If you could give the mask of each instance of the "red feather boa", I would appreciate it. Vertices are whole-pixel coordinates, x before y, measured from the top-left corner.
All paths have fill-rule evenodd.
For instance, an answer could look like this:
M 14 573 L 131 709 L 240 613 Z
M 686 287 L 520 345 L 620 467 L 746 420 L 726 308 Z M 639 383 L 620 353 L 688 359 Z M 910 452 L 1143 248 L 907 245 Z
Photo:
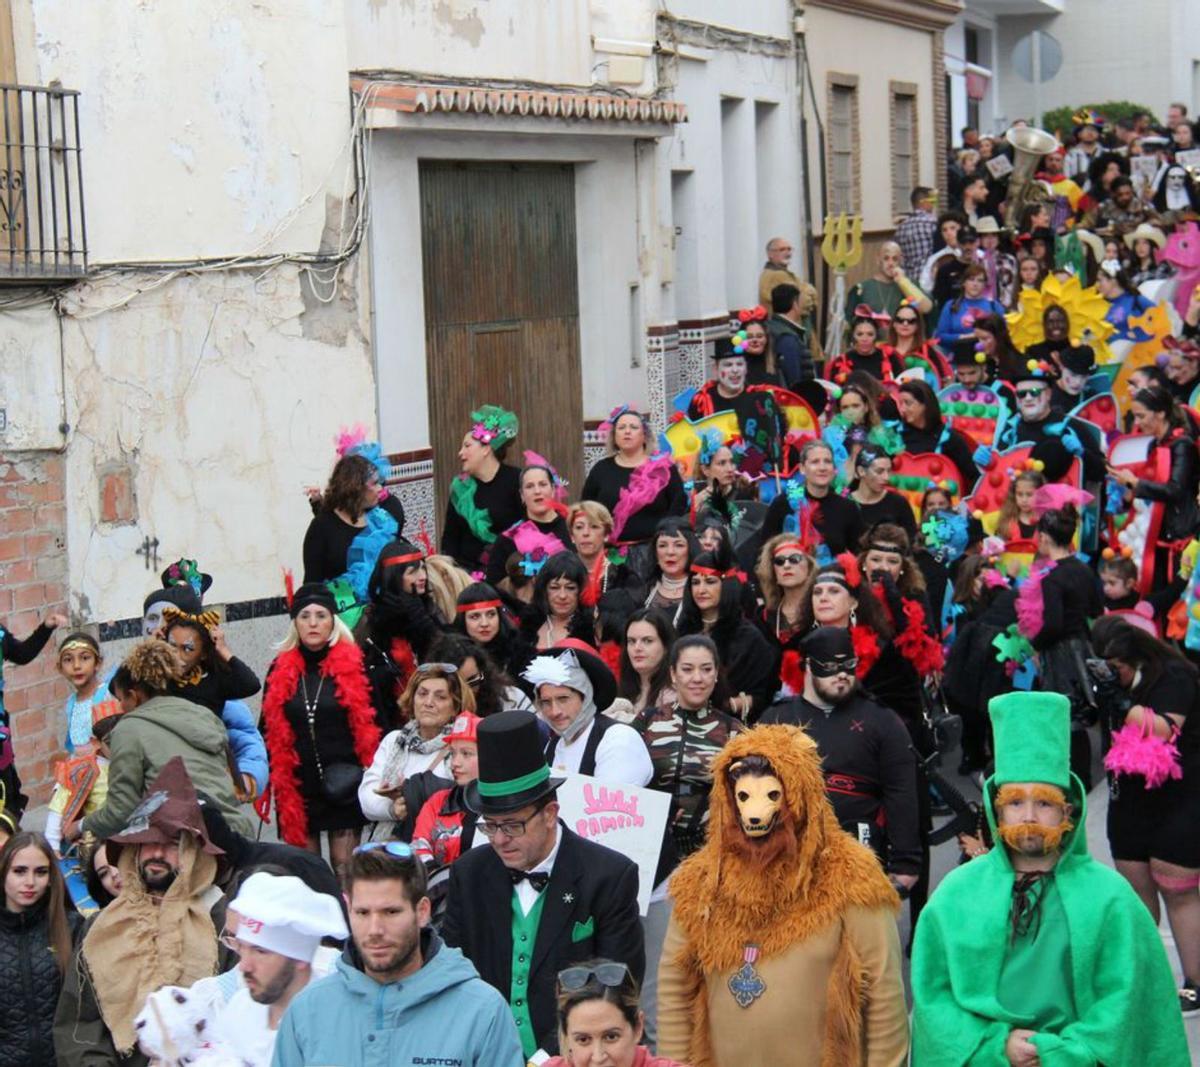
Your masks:
M 927 632 L 924 608 L 919 601 L 903 598 L 904 628 L 893 637 L 894 646 L 922 677 L 941 670 L 944 665 L 944 653 L 941 644 Z
M 280 652 L 271 666 L 262 707 L 270 766 L 270 787 L 275 799 L 280 835 L 286 843 L 299 847 L 306 846 L 308 830 L 307 815 L 298 779 L 299 759 L 294 732 L 284 710 L 285 704 L 295 693 L 305 669 L 304 659 L 297 648 Z M 345 709 L 359 762 L 364 768 L 370 765 L 381 739 L 364 670 L 361 650 L 350 641 L 342 640 L 330 648 L 318 670 L 323 677 L 332 677 L 338 702 Z
M 389 651 L 390 657 L 399 672 L 399 676 L 395 684 L 394 696 L 398 700 L 417 666 L 415 655 L 411 645 L 407 639 L 398 636 L 393 637 Z

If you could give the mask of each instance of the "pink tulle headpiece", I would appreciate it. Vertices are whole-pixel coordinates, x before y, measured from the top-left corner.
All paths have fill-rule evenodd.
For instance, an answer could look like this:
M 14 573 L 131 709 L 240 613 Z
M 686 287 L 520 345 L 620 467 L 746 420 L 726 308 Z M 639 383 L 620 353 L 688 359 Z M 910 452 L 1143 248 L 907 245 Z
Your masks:
M 1069 504 L 1079 508 L 1090 504 L 1094 498 L 1092 494 L 1076 487 L 1060 483 L 1051 483 L 1036 489 L 1033 501 L 1033 510 L 1036 517 L 1040 519 L 1043 514 L 1049 511 L 1061 509 Z
M 554 499 L 560 503 L 565 503 L 567 496 L 567 488 L 568 484 L 559 474 L 556 468 L 540 454 L 532 450 L 525 450 L 523 454 L 525 467 L 539 467 L 544 468 L 550 472 L 554 493 Z

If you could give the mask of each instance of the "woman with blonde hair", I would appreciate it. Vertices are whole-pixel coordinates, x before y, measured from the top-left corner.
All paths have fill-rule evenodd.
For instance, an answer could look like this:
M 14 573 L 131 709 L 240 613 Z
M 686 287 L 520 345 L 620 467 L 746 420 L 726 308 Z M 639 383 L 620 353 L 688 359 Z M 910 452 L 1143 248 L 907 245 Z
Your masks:
M 594 606 L 609 589 L 623 587 L 628 579 L 627 571 L 618 554 L 609 551 L 608 544 L 613 528 L 612 514 L 607 507 L 595 500 L 583 500 L 570 507 L 567 520 L 575 553 L 579 556 L 587 570 L 588 580 L 583 596 L 587 606 Z
M 370 821 L 381 824 L 376 832 L 383 837 L 411 838 L 413 820 L 428 797 L 451 784 L 445 760 L 448 754 L 445 738 L 458 714 L 477 711 L 474 694 L 461 670 L 455 664 L 434 662 L 417 666 L 400 698 L 400 708 L 405 721 L 403 726 L 387 734 L 378 745 L 358 787 L 357 798 L 363 814 Z
M 456 608 L 458 595 L 472 584 L 473 580 L 470 574 L 457 565 L 453 558 L 445 555 L 433 554 L 425 559 L 428 594 L 431 599 L 437 621 L 443 626 L 451 626 L 456 616 Z
M 363 771 L 371 763 L 382 733 L 372 701 L 361 651 L 344 623 L 337 617 L 334 597 L 326 585 L 312 582 L 297 589 L 290 606 L 292 624 L 267 675 L 261 721 L 271 764 L 270 780 L 281 838 L 287 843 L 320 854 L 322 832 L 327 836 L 331 863 L 336 871 L 345 865 L 360 839 L 364 819 L 356 798 Z

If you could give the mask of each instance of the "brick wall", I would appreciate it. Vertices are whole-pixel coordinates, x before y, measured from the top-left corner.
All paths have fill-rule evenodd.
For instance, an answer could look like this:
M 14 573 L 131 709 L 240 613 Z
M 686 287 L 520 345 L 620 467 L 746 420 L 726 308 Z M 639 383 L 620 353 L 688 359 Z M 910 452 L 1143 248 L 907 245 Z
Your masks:
M 24 639 L 50 610 L 67 611 L 67 566 L 65 540 L 66 522 L 64 460 L 58 453 L 24 452 L 0 456 L 0 620 L 18 638 Z M 17 765 L 32 806 L 49 799 L 54 761 L 62 756 L 61 744 L 64 733 L 62 708 L 70 688 L 56 671 L 52 640 L 40 656 L 27 666 L 4 664 L 4 700 L 12 725 Z

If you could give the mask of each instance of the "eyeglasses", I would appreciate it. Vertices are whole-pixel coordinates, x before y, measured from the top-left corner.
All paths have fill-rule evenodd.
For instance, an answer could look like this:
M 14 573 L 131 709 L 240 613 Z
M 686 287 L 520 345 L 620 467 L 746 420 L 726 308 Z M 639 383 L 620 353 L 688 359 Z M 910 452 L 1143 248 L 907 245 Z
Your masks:
M 789 555 L 783 555 L 774 557 L 772 561 L 774 565 L 779 567 L 786 566 L 798 566 L 804 562 L 804 557 L 797 554 L 791 554 Z
M 353 850 L 355 855 L 369 852 L 382 851 L 395 858 L 406 861 L 413 861 L 415 857 L 414 849 L 408 843 L 395 841 L 371 841 L 358 846 Z
M 1018 399 L 1029 399 L 1039 397 L 1045 390 L 1041 387 L 1030 389 L 1019 389 L 1014 392 Z
M 565 992 L 576 992 L 584 988 L 593 977 L 600 985 L 610 989 L 619 988 L 626 980 L 629 974 L 627 966 L 619 962 L 604 962 L 591 967 L 582 966 L 567 968 L 560 972 L 557 977 L 559 988 Z
M 490 840 L 498 834 L 502 834 L 506 837 L 512 839 L 519 838 L 525 834 L 528 822 L 534 819 L 541 812 L 536 812 L 525 819 L 521 820 L 513 820 L 495 823 L 482 819 L 476 821 L 476 829 Z
M 482 672 L 474 675 L 467 679 L 466 680 L 468 686 L 473 689 L 480 687 L 486 679 L 486 675 Z

